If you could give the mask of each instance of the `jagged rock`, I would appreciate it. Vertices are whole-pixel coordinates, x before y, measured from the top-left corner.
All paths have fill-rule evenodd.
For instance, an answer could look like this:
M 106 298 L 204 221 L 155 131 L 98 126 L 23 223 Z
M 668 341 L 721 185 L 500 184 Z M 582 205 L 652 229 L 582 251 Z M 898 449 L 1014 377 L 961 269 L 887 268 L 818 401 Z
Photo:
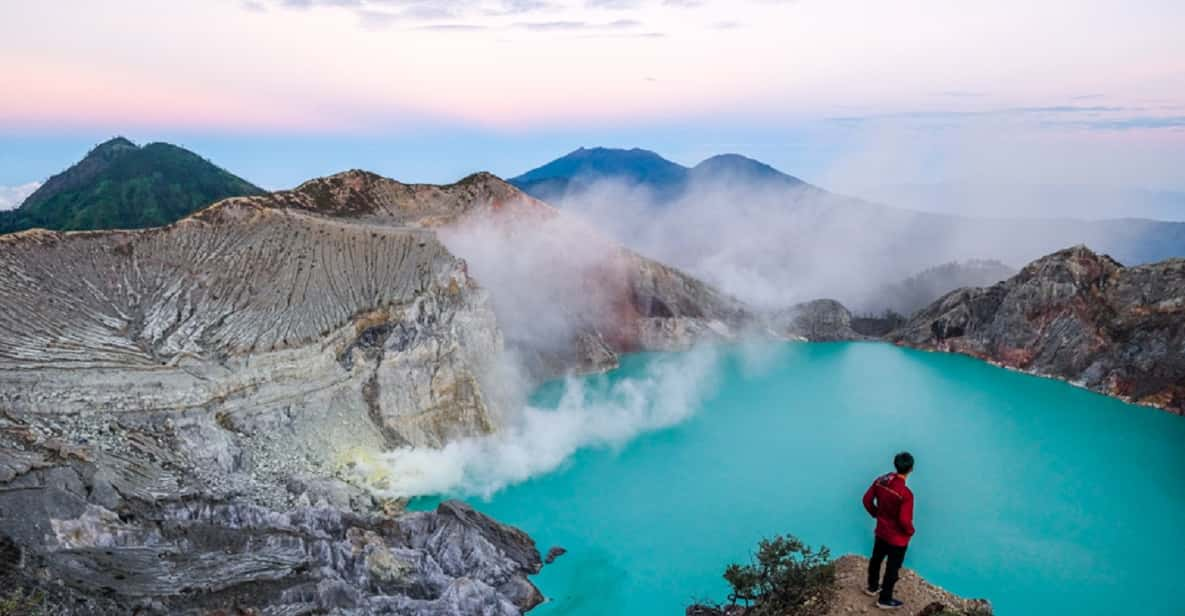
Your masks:
M 320 440 L 344 437 L 370 442 L 439 444 L 451 435 L 483 433 L 493 429 L 493 419 L 480 393 L 485 366 L 497 353 L 502 341 L 484 294 L 465 273 L 464 264 L 448 253 L 429 233 L 407 229 L 367 228 L 231 201 L 173 226 L 138 232 L 53 233 L 28 231 L 0 239 L 0 406 L 19 412 L 83 413 L 95 410 L 126 412 L 172 411 L 183 417 L 214 409 L 218 426 L 194 426 L 188 436 L 202 442 L 277 428 L 274 417 L 299 436 Z M 226 471 L 229 460 L 224 452 L 218 463 Z M 333 453 L 341 447 L 309 447 Z
M 435 615 L 466 613 L 517 615 L 543 600 L 526 577 L 541 570 L 541 558 L 532 540 L 520 531 L 501 525 L 459 502 L 444 502 L 433 512 L 413 512 L 391 517 L 369 510 L 355 513 L 346 504 L 293 507 L 282 511 L 248 503 L 249 495 L 221 491 L 192 470 L 198 466 L 164 422 L 131 428 L 112 425 L 96 429 L 99 438 L 80 444 L 81 426 L 41 415 L 0 420 L 0 462 L 17 473 L 0 486 L 0 572 L 5 588 L 38 589 L 49 605 L 76 614 L 204 614 L 219 609 L 258 609 L 260 614 L 329 611 L 345 614 L 389 613 Z M 351 492 L 344 483 L 336 489 Z
M 530 538 L 455 502 L 428 513 L 411 513 L 356 486 L 356 453 L 408 445 L 429 446 L 498 429 L 502 390 L 496 373 L 505 347 L 491 296 L 438 238 L 438 232 L 481 216 L 496 216 L 495 225 L 527 220 L 526 234 L 559 214 L 486 173 L 443 187 L 404 184 L 351 171 L 278 194 L 228 199 L 168 227 L 147 230 L 64 233 L 35 230 L 0 237 L 0 559 L 13 588 L 37 588 L 56 611 L 81 614 L 332 613 L 349 614 L 518 614 L 543 600 L 527 576 L 540 570 L 541 558 Z M 540 374 L 613 366 L 620 351 L 683 348 L 704 337 L 729 338 L 748 315 L 742 306 L 691 278 L 610 244 L 592 268 L 578 271 L 559 254 L 555 263 L 587 297 L 596 296 L 612 311 L 564 313 L 572 336 L 553 347 L 518 346 L 544 364 Z
M 170 227 L 134 232 L 62 233 L 34 231 L 0 237 L 0 412 L 6 413 L 0 445 L 0 531 L 22 550 L 21 585 L 43 586 L 53 605 L 90 601 L 94 613 L 203 613 L 206 609 L 254 606 L 274 614 L 338 608 L 344 613 L 446 614 L 461 605 L 491 614 L 517 614 L 539 599 L 525 576 L 538 569 L 539 556 L 521 534 L 460 560 L 433 534 L 474 545 L 499 528 L 476 513 L 457 522 L 457 511 L 446 506 L 437 525 L 428 513 L 386 518 L 370 493 L 346 482 L 353 448 L 382 449 L 405 444 L 438 445 L 453 437 L 486 433 L 497 427 L 496 402 L 484 392 L 490 366 L 500 355 L 503 342 L 486 294 L 429 231 L 350 223 L 233 199 Z M 364 565 L 342 555 L 351 528 L 378 533 Z
M 567 549 L 557 546 L 556 546 L 549 549 L 544 560 L 544 564 L 551 564 L 559 557 L 567 553 Z
M 508 342 L 520 352 L 536 377 L 545 378 L 568 372 L 599 372 L 616 366 L 619 353 L 646 350 L 684 350 L 700 341 L 734 341 L 753 320 L 746 306 L 680 271 L 627 250 L 593 228 L 528 195 L 489 173 L 477 173 L 449 186 L 404 184 L 367 172 L 354 170 L 307 182 L 294 190 L 238 200 L 270 208 L 298 210 L 320 217 L 361 222 L 370 225 L 397 225 L 437 230 L 446 246 L 467 260 L 478 282 L 489 288 Z M 559 334 L 542 324 L 547 318 L 522 321 L 522 312 L 550 313 L 550 321 L 561 320 L 565 326 Z M 533 248 L 532 260 L 516 269 L 510 259 L 527 246 Z M 481 252 L 473 244 L 498 244 L 499 250 Z M 491 279 L 482 280 L 482 272 L 492 272 Z
M 1013 368 L 1067 380 L 1107 394 L 1181 414 L 1185 412 L 1185 260 L 1179 259 L 1127 268 L 1112 259 L 1080 246 L 1053 253 L 1030 264 L 1014 277 L 990 287 L 955 290 L 921 311 L 889 338 L 902 345 L 967 354 Z
M 768 327 L 778 335 L 790 338 L 798 338 L 813 341 L 848 341 L 869 339 L 852 329 L 852 315 L 839 301 L 828 299 L 820 299 L 799 304 L 772 314 L 767 317 Z

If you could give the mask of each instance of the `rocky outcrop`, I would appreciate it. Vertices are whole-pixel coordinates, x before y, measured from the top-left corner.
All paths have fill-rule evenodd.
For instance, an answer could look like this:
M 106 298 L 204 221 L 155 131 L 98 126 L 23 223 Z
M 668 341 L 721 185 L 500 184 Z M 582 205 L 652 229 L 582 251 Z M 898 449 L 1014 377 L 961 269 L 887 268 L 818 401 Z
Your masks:
M 484 292 L 429 232 L 347 224 L 231 201 L 170 227 L 139 232 L 60 233 L 32 231 L 0 239 L 0 408 L 29 413 L 148 412 L 214 412 L 229 432 L 256 432 L 272 413 L 284 413 L 304 445 L 329 455 L 342 448 L 326 446 L 345 437 L 358 443 L 439 444 L 451 436 L 490 432 L 495 421 L 482 394 L 482 378 L 502 343 Z M 326 422 L 326 409 L 341 414 Z
M 464 217 L 482 210 L 505 211 L 511 215 L 531 218 L 557 215 L 557 210 L 542 202 L 527 196 L 490 173 L 475 173 L 451 185 L 406 184 L 365 171 L 351 170 L 327 177 L 310 180 L 290 191 L 280 191 L 261 196 L 231 200 L 247 202 L 263 207 L 278 209 L 300 210 L 315 215 L 382 225 L 436 228 L 457 222 Z
M 990 602 L 984 599 L 969 599 L 960 597 L 928 582 L 914 571 L 903 567 L 893 596 L 906 604 L 897 612 L 914 616 L 990 616 L 994 613 Z M 829 613 L 837 616 L 852 614 L 875 614 L 883 612 L 875 607 L 875 599 L 864 594 L 862 590 L 866 584 L 868 561 L 864 556 L 846 555 L 836 559 L 836 580 L 838 591 Z
M 928 582 L 915 572 L 902 567 L 893 597 L 905 603 L 897 612 L 914 616 L 990 616 L 994 613 L 991 603 L 984 599 L 965 599 Z M 862 556 L 849 554 L 836 559 L 832 564 L 835 576 L 834 585 L 824 604 L 810 600 L 803 607 L 802 613 L 819 614 L 826 616 L 845 616 L 851 614 L 872 614 L 883 613 L 875 604 L 877 598 L 866 595 L 863 590 L 867 583 L 868 559 Z M 760 608 L 738 604 L 714 605 L 694 604 L 685 609 L 686 616 L 744 616 L 760 612 Z
M 305 613 L 450 615 L 457 614 L 517 615 L 543 600 L 527 578 L 543 566 L 533 541 L 522 532 L 501 525 L 457 502 L 445 502 L 434 511 L 387 516 L 364 493 L 332 478 L 291 475 L 286 484 L 294 503 L 280 510 L 259 505 L 248 487 L 212 481 L 197 470 L 205 466 L 204 453 L 221 449 L 214 436 L 208 449 L 197 448 L 188 430 L 194 420 L 166 413 L 84 416 L 0 415 L 0 561 L 0 586 L 36 595 L 46 614 L 301 614 Z
M 820 299 L 795 305 L 787 309 L 771 313 L 767 319 L 768 328 L 778 336 L 814 341 L 846 341 L 865 340 L 869 338 L 852 329 L 852 314 L 839 301 L 828 299 Z
M 699 341 L 734 341 L 753 319 L 744 305 L 682 272 L 627 250 L 587 224 L 527 195 L 492 174 L 479 173 L 447 186 L 402 183 L 370 173 L 355 170 L 307 182 L 294 190 L 238 200 L 262 206 L 369 225 L 434 229 L 450 251 L 464 259 L 478 282 L 490 291 L 505 336 L 537 378 L 565 373 L 599 371 L 616 366 L 619 353 L 647 350 L 684 350 Z
M 453 502 L 432 513 L 404 514 L 398 503 L 381 502 L 349 483 L 354 452 L 406 445 L 437 445 L 455 437 L 487 433 L 498 427 L 498 400 L 486 385 L 503 343 L 487 295 L 428 230 L 356 224 L 237 200 L 223 203 L 170 227 L 142 231 L 69 233 L 30 231 L 0 238 L 0 541 L 8 546 L 0 572 L 17 588 L 38 587 L 53 611 L 83 614 L 207 614 L 238 607 L 272 613 L 518 614 L 541 600 L 527 578 L 541 562 L 531 539 Z
M 1014 277 L 990 287 L 954 291 L 918 313 L 889 338 L 902 345 L 967 354 L 1013 368 L 1068 380 L 1099 392 L 1178 413 L 1185 413 L 1185 260 L 1179 259 L 1126 268 L 1112 259 L 1080 246 L 1049 255 L 1030 264 Z
M 452 439 L 494 432 L 502 416 L 504 329 L 516 352 L 535 358 L 539 375 L 610 367 L 622 351 L 686 348 L 700 339 L 733 337 L 748 316 L 741 305 L 693 279 L 570 225 L 556 210 L 483 173 L 449 186 L 406 185 L 362 172 L 347 172 L 278 194 L 228 199 L 167 227 L 139 231 L 59 232 L 33 230 L 0 237 L 0 574 L 12 588 L 37 588 L 53 612 L 105 614 L 309 613 L 518 614 L 542 600 L 528 578 L 542 563 L 530 538 L 453 502 L 433 512 L 405 513 L 400 503 L 380 500 L 353 482 L 382 485 L 383 477 L 361 477 L 360 455 L 402 446 L 438 446 Z M 471 229 L 484 229 L 509 247 L 544 246 L 504 280 L 496 257 L 514 258 L 514 251 L 474 252 L 468 262 L 449 250 L 473 248 Z M 562 328 L 536 336 L 550 311 Z M 497 285 L 492 298 L 476 272 L 486 272 Z M 549 231 L 578 229 L 557 243 Z

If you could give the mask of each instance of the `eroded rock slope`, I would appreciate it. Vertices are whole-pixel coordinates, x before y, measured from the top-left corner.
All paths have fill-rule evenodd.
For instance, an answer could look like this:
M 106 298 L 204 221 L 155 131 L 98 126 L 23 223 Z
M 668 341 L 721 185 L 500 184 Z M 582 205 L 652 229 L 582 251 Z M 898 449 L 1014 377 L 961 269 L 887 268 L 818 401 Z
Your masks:
M 600 370 L 615 366 L 618 353 L 642 350 L 682 350 L 701 340 L 732 340 L 753 322 L 744 305 L 680 271 L 634 253 L 612 241 L 591 226 L 525 194 L 492 174 L 479 173 L 447 186 L 404 184 L 365 171 L 351 171 L 305 183 L 296 189 L 243 200 L 263 206 L 307 212 L 315 216 L 375 225 L 397 225 L 434 229 L 450 251 L 465 259 L 477 280 L 491 292 L 495 309 L 508 342 L 525 358 L 532 371 L 543 377 L 568 371 Z
M 485 295 L 432 234 L 416 230 L 366 227 L 230 201 L 167 228 L 136 232 L 53 233 L 34 230 L 0 239 L 0 404 L 14 411 L 68 413 L 92 411 L 190 410 L 217 405 L 225 425 L 247 422 L 265 408 L 351 408 L 375 423 L 379 433 L 357 435 L 396 444 L 440 444 L 448 435 L 488 432 L 494 421 L 481 396 L 481 374 L 502 343 Z
M 453 256 L 426 230 L 357 224 L 238 200 L 222 203 L 169 227 L 142 231 L 69 233 L 30 231 L 0 238 L 0 543 L 0 574 L 7 588 L 36 587 L 54 614 L 203 614 L 238 607 L 272 613 L 518 614 L 541 600 L 526 577 L 539 569 L 539 554 L 528 537 L 453 503 L 434 512 L 403 514 L 398 504 L 380 502 L 346 482 L 353 450 L 438 444 L 454 437 L 490 432 L 498 426 L 497 402 L 484 388 L 503 342 L 487 297 Z
M 1185 260 L 1176 259 L 1134 267 L 1124 267 L 1112 259 L 1080 246 L 1057 252 L 1029 264 L 1018 275 L 990 287 L 955 290 L 918 313 L 888 338 L 898 343 L 916 347 L 963 353 L 1008 366 L 1079 383 L 1093 390 L 1180 414 L 1185 413 Z
M 689 277 L 624 249 L 486 173 L 449 186 L 406 185 L 363 172 L 348 172 L 275 194 L 225 200 L 171 226 L 149 230 L 61 233 L 34 229 L 0 238 L 0 576 L 12 588 L 38 588 L 51 613 L 203 614 L 238 608 L 272 614 L 518 614 L 542 600 L 527 578 L 541 567 L 531 538 L 453 502 L 433 512 L 405 513 L 400 503 L 382 501 L 353 484 L 358 454 L 409 445 L 428 446 L 497 430 L 503 409 L 504 334 L 535 376 L 610 367 L 622 351 L 683 348 L 699 340 L 733 338 L 749 318 L 743 306 Z

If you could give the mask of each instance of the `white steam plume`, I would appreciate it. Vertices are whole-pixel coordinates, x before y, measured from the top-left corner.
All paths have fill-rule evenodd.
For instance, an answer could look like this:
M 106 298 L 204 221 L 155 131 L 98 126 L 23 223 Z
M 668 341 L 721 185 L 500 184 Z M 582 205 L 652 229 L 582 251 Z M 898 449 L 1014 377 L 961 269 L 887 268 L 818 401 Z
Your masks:
M 439 449 L 412 447 L 354 459 L 356 472 L 379 496 L 400 497 L 435 494 L 481 495 L 486 498 L 504 487 L 556 469 L 576 451 L 590 447 L 620 446 L 643 433 L 674 426 L 692 416 L 715 389 L 713 376 L 718 367 L 719 351 L 701 348 L 682 354 L 664 357 L 648 364 L 643 374 L 611 382 L 608 377 L 568 378 L 558 408 L 548 409 L 526 406 L 506 419 L 504 428 L 492 436 L 456 440 Z
M 1129 264 L 1156 259 L 1181 248 L 1170 227 L 1137 221 L 1097 222 L 1061 220 L 1018 220 L 943 216 L 874 204 L 810 188 L 731 178 L 701 177 L 690 182 L 685 193 L 671 202 L 656 201 L 650 191 L 611 180 L 582 183 L 578 190 L 561 199 L 563 209 L 585 219 L 625 245 L 649 257 L 674 266 L 759 309 L 776 309 L 819 298 L 836 298 L 858 313 L 886 308 L 878 292 L 884 287 L 942 263 L 993 258 L 1017 269 L 1032 260 L 1070 245 L 1085 244 Z

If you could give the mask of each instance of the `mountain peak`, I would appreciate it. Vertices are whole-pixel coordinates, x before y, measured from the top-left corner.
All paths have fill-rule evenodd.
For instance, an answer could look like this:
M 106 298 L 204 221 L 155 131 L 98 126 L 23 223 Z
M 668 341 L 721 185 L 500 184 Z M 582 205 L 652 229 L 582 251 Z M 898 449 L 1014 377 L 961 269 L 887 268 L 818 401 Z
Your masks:
M 784 173 L 769 165 L 743 155 L 732 153 L 727 153 L 710 157 L 697 165 L 692 170 L 692 174 L 701 178 L 707 178 L 719 180 L 767 183 L 772 182 L 785 185 L 795 186 L 806 185 L 802 180 Z
M 487 171 L 479 171 L 466 176 L 454 184 L 507 185 L 506 181 L 492 173 Z
M 690 169 L 666 159 L 652 151 L 636 147 L 628 149 L 599 147 L 586 148 L 582 146 L 560 158 L 511 179 L 510 183 L 531 195 L 551 203 L 559 203 L 571 196 L 584 193 L 598 182 L 608 181 L 649 192 L 655 203 L 670 203 L 684 196 L 694 183 L 701 186 L 706 183 L 722 183 L 737 188 L 752 186 L 764 189 L 805 188 L 810 185 L 771 166 L 740 154 L 730 153 L 712 156 Z
M 515 211 L 536 213 L 550 211 L 550 207 L 523 193 L 511 184 L 491 173 L 484 171 L 473 173 L 451 184 L 407 184 L 367 171 L 353 169 L 328 176 L 308 180 L 294 189 L 270 193 L 249 201 L 262 207 L 301 210 L 330 218 L 366 216 L 384 220 L 386 224 L 416 226 L 436 226 L 454 221 L 469 213 L 485 207 L 500 209 L 506 206 Z
M 638 148 L 626 149 L 597 147 L 589 148 L 581 147 L 564 156 L 509 180 L 511 184 L 529 194 L 548 202 L 558 202 L 570 193 L 578 192 L 602 180 L 610 180 L 633 186 L 642 186 L 650 190 L 663 201 L 677 197 L 686 182 L 688 169 L 651 151 Z
M 93 147 L 82 160 L 75 167 L 86 164 L 88 160 L 95 164 L 100 164 L 103 162 L 109 162 L 127 153 L 141 149 L 135 143 L 121 136 L 117 136 Z
M 117 149 L 124 148 L 129 148 L 134 149 L 138 147 L 135 143 L 122 136 L 116 136 L 96 146 L 92 151 Z
M 1124 266 L 1109 255 L 1096 252 L 1084 244 L 1078 244 L 1057 251 L 1036 260 L 1027 265 L 1025 270 L 1042 271 L 1053 268 L 1067 268 L 1077 274 L 1084 273 L 1097 273 L 1101 271 L 1117 269 Z
M 512 183 L 536 182 L 556 178 L 580 178 L 597 179 L 606 175 L 616 175 L 635 182 L 655 180 L 662 181 L 681 179 L 686 172 L 686 168 L 670 161 L 651 151 L 638 148 L 628 149 L 597 147 L 589 148 L 581 147 L 563 156 L 512 179 Z
M 124 137 L 117 136 L 95 146 L 77 163 L 50 178 L 27 198 L 17 210 L 0 223 L 0 233 L 38 227 L 62 230 L 86 230 L 159 226 L 173 222 L 215 201 L 228 197 L 259 194 L 262 190 L 214 165 L 196 154 L 178 146 L 164 143 L 152 143 L 141 147 Z

